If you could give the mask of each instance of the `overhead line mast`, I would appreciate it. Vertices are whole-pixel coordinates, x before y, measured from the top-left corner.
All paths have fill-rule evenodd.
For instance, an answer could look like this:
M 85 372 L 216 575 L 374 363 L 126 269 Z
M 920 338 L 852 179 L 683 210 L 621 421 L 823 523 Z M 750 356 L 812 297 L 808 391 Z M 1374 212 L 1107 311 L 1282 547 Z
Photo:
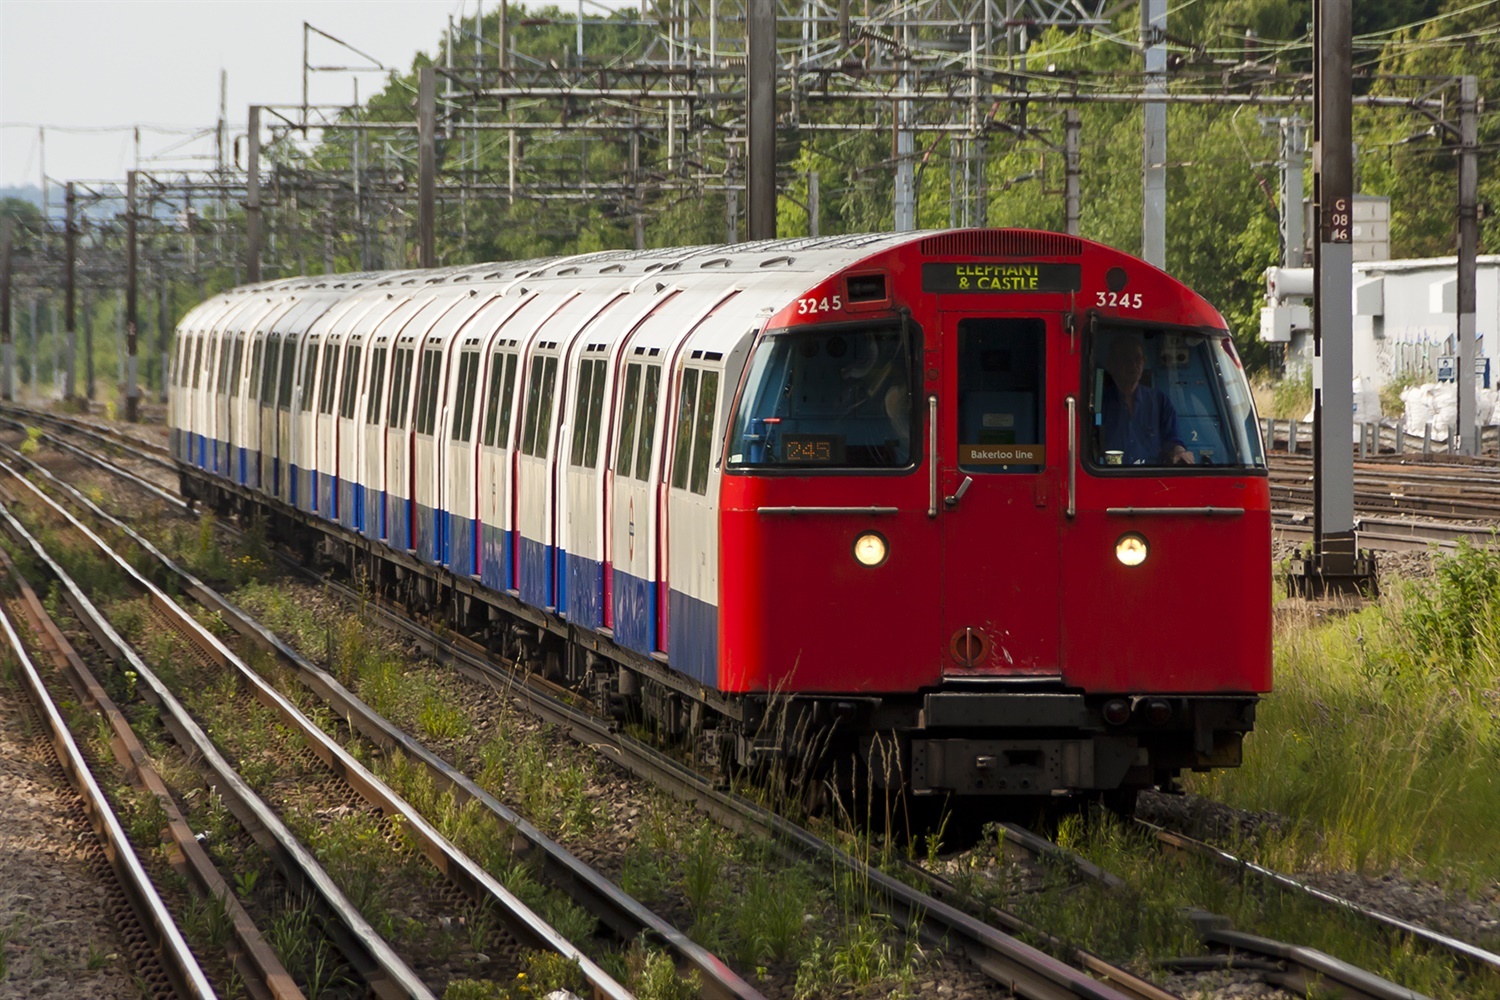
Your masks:
M 1352 307 L 1353 257 L 1352 6 L 1336 1 L 1314 4 L 1315 55 L 1314 160 L 1314 196 L 1319 232 L 1314 248 L 1314 541 L 1311 557 L 1292 560 L 1288 589 L 1305 597 L 1352 596 L 1376 593 L 1374 557 L 1357 552 L 1353 500 L 1353 326 Z

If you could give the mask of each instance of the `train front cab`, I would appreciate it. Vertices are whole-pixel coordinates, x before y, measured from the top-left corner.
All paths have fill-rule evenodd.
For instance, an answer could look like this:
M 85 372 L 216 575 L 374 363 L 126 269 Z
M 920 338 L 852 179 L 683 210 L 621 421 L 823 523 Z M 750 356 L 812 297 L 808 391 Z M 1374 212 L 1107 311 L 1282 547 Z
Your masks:
M 1149 265 L 1114 251 L 1055 234 L 950 233 L 905 244 L 812 288 L 772 321 L 754 350 L 731 429 L 724 492 L 724 562 L 745 569 L 725 586 L 719 663 L 726 690 L 800 692 L 803 706 L 865 736 L 858 752 L 882 774 L 922 794 L 1043 795 L 1161 784 L 1184 768 L 1236 765 L 1257 695 L 1270 688 L 1269 499 L 1253 406 L 1221 317 L 1200 298 Z M 1143 344 L 1148 376 L 1174 405 L 1195 464 L 1115 464 L 1103 439 L 1106 356 L 1117 338 Z

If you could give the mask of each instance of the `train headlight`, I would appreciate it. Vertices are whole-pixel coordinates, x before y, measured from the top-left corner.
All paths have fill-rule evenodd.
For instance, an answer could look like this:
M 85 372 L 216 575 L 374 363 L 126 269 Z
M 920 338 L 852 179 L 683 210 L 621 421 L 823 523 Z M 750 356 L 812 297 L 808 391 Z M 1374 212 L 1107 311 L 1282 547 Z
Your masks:
M 886 559 L 888 555 L 888 547 L 885 538 L 877 532 L 866 532 L 858 537 L 854 544 L 853 551 L 855 559 L 862 565 L 869 567 L 875 567 L 881 565 Z
M 1146 559 L 1148 554 L 1148 546 L 1144 537 L 1138 533 L 1130 532 L 1120 537 L 1116 545 L 1115 554 L 1120 563 L 1127 567 L 1133 567 L 1141 565 Z

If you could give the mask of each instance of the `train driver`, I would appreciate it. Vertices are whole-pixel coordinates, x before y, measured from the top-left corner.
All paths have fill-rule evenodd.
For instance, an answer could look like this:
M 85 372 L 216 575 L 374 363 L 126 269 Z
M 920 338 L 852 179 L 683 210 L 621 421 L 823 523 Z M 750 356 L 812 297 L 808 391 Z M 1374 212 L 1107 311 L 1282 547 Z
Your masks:
M 1109 378 L 1104 382 L 1098 406 L 1101 419 L 1100 446 L 1106 463 L 1127 465 L 1194 464 L 1194 455 L 1185 447 L 1178 428 L 1177 411 L 1165 392 L 1142 382 L 1145 366 L 1145 352 L 1141 338 L 1133 333 L 1115 336 L 1108 349 L 1104 366 Z

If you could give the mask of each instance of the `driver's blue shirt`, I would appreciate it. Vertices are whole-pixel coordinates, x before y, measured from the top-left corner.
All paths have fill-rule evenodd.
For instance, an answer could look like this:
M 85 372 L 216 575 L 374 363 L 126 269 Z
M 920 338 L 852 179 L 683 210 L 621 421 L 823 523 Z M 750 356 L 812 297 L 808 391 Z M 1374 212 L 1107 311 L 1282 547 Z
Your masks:
M 1122 451 L 1124 465 L 1160 464 L 1170 460 L 1165 453 L 1171 445 L 1183 443 L 1179 433 L 1176 409 L 1163 391 L 1138 383 L 1133 396 L 1133 410 L 1127 410 L 1120 393 L 1112 379 L 1106 379 L 1100 406 L 1102 416 L 1101 437 L 1102 449 Z

